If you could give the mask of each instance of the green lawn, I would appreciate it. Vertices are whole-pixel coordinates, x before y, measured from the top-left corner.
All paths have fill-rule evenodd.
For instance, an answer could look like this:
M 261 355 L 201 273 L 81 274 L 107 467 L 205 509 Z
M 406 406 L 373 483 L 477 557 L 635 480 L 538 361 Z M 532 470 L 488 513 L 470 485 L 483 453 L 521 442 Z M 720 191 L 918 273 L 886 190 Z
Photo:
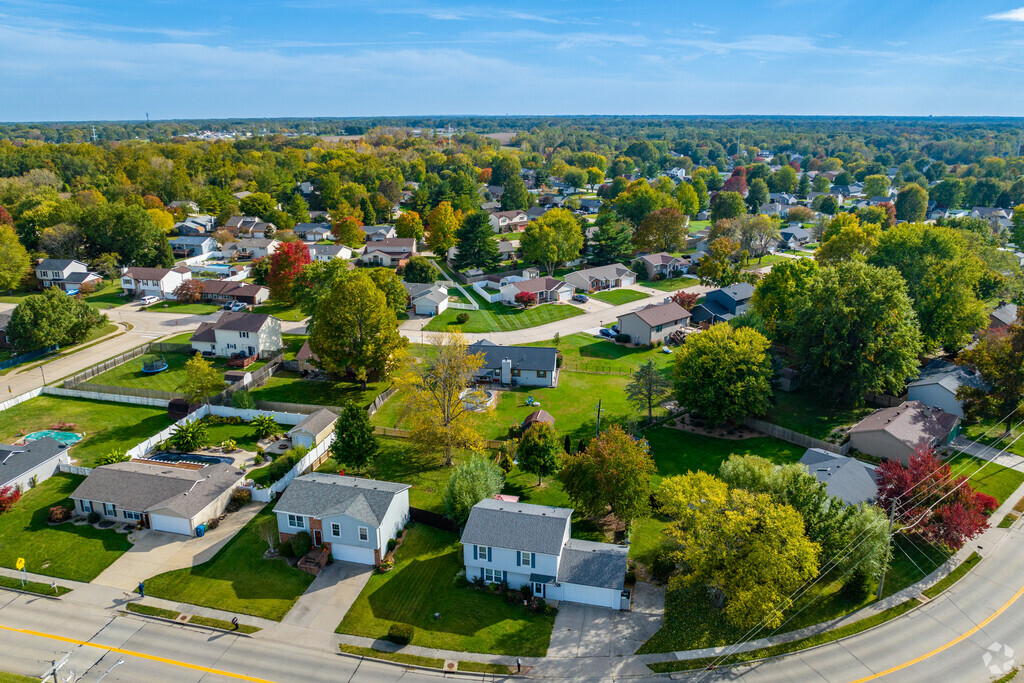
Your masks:
M 988 445 L 997 445 L 1011 453 L 1024 457 L 1024 438 L 1018 438 L 1024 435 L 1024 425 L 1010 431 L 1009 436 L 1003 436 L 1006 431 L 1006 422 L 996 423 L 989 421 L 977 423 L 971 423 L 963 422 L 962 427 L 962 435 L 966 438 Z M 1020 422 L 1019 418 L 1014 418 L 1011 423 Z M 1019 439 L 1015 443 L 1013 439 Z
M 230 439 L 235 441 L 238 448 L 252 452 L 256 450 L 258 441 L 251 426 L 247 423 L 234 425 L 230 424 L 211 424 L 206 419 L 208 438 L 208 443 L 212 446 L 216 446 Z
M 968 477 L 974 489 L 992 496 L 1001 504 L 1024 482 L 1024 473 L 974 457 L 965 455 L 959 455 L 951 463 L 952 472 L 956 476 L 964 475 Z
M 52 527 L 46 521 L 49 508 L 58 505 L 73 506 L 69 496 L 85 478 L 80 476 L 57 474 L 25 493 L 10 511 L 0 516 L 0 566 L 14 568 L 18 557 L 24 558 L 29 572 L 78 581 L 89 582 L 131 547 L 126 535 L 110 530 L 98 530 L 89 525 L 74 526 L 71 522 Z
M 158 312 L 205 315 L 211 314 L 221 310 L 221 306 L 213 303 L 196 302 L 194 303 L 184 303 L 176 301 L 162 301 L 144 308 L 143 310 Z
M 98 459 L 115 449 L 125 450 L 166 428 L 172 423 L 165 409 L 153 407 L 50 396 L 39 396 L 0 413 L 0 439 L 4 443 L 14 443 L 24 434 L 46 429 L 61 421 L 75 425 L 74 431 L 86 434 L 84 438 L 71 449 L 70 454 L 83 466 L 94 466 Z
M 652 359 L 668 378 L 675 355 L 662 353 L 658 350 L 650 350 L 622 345 L 586 334 L 579 333 L 562 337 L 556 347 L 563 357 L 563 373 L 574 370 L 579 371 L 628 374 L 633 372 L 643 363 Z M 547 347 L 556 346 L 553 339 L 541 342 L 529 343 L 522 346 Z
M 86 303 L 95 308 L 103 310 L 128 303 L 130 299 L 122 296 L 122 290 L 119 283 L 106 283 L 91 294 L 82 296 Z M 0 296 L 0 302 L 19 304 L 26 296 L 41 294 L 42 290 L 34 289 L 17 291 Z
M 582 310 L 570 304 L 543 304 L 527 308 L 516 308 L 500 303 L 487 303 L 471 290 L 467 290 L 480 306 L 480 311 L 465 311 L 448 309 L 433 318 L 423 329 L 427 331 L 446 331 L 452 327 L 457 326 L 456 317 L 459 313 L 468 313 L 470 321 L 460 326 L 463 332 L 472 333 L 480 333 L 498 331 L 512 331 L 537 326 L 583 314 Z
M 284 345 L 284 360 L 288 361 L 295 360 L 296 355 L 303 345 L 306 340 L 308 340 L 308 336 L 295 334 L 282 334 L 282 341 Z
M 255 526 L 261 518 L 274 515 L 269 504 L 234 537 L 209 561 L 194 567 L 169 572 L 145 579 L 147 595 L 280 621 L 313 580 L 313 576 L 289 566 L 285 559 L 264 560 L 262 556 L 268 545 L 258 536 Z
M 284 321 L 297 322 L 302 320 L 306 317 L 301 311 L 298 306 L 289 302 L 275 301 L 271 300 L 263 304 L 255 307 L 252 312 L 272 315 Z
M 652 288 L 671 293 L 699 284 L 698 280 L 682 277 L 657 280 L 642 280 L 637 283 L 642 286 Z
M 768 254 L 759 259 L 756 257 L 750 257 L 749 264 L 745 269 L 750 270 L 761 268 L 791 259 L 788 257 L 776 254 Z
M 396 566 L 390 573 L 373 575 L 337 629 L 341 633 L 377 638 L 384 637 L 393 623 L 411 624 L 415 630 L 411 644 L 430 648 L 509 655 L 545 656 L 555 617 L 529 613 L 518 604 L 510 605 L 498 596 L 460 585 L 455 576 L 463 569 L 462 552 L 457 535 L 418 524 L 410 527 L 405 542 L 396 552 Z M 440 613 L 441 619 L 434 619 L 434 613 Z
M 878 408 L 870 406 L 848 409 L 831 409 L 815 394 L 806 390 L 792 392 L 776 391 L 775 396 L 775 404 L 762 419 L 782 427 L 822 440 L 829 440 L 829 436 L 836 428 L 852 426 Z
M 588 295 L 592 298 L 600 300 L 613 305 L 620 305 L 647 298 L 651 295 L 641 292 L 628 289 L 612 289 L 606 291 L 598 292 Z
M 162 340 L 162 343 L 186 344 L 190 344 L 190 339 L 196 331 L 189 331 L 174 336 L 167 339 Z
M 184 353 L 149 353 L 115 367 L 89 380 L 90 384 L 110 385 L 142 389 L 149 389 L 175 392 L 185 379 L 185 364 L 192 356 Z M 161 357 L 167 362 L 168 368 L 160 373 L 148 374 L 141 371 L 145 363 L 160 359 Z M 221 373 L 233 368 L 228 368 L 226 358 L 209 358 L 214 367 Z M 266 361 L 257 361 L 247 368 L 248 371 L 253 371 L 264 365 Z
M 350 401 L 357 405 L 366 406 L 390 386 L 390 382 L 369 383 L 364 390 L 357 382 L 338 382 L 303 379 L 299 373 L 287 371 L 279 371 L 267 380 L 264 385 L 250 391 L 254 399 L 270 401 L 331 406 L 341 406 Z
M 37 677 L 31 677 L 5 672 L 0 672 L 0 683 L 37 683 L 40 679 Z

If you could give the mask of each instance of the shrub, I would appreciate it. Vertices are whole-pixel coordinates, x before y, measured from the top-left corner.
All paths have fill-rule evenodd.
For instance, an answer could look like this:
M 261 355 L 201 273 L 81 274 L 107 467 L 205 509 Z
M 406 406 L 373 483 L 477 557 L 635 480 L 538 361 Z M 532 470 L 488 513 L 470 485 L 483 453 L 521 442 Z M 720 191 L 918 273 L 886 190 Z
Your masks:
M 21 498 L 21 493 L 19 489 L 11 486 L 0 487 L 0 515 L 6 512 Z
M 207 427 L 204 421 L 200 420 L 180 425 L 177 429 L 171 436 L 169 440 L 173 447 L 182 451 L 190 451 L 198 449 L 204 446 L 208 443 L 208 438 Z
M 300 558 L 306 555 L 310 550 L 312 546 L 310 536 L 308 532 L 302 531 L 293 536 L 291 540 L 291 545 L 294 556 Z
M 397 543 L 396 539 L 393 538 L 388 540 L 387 545 L 387 550 L 388 552 L 392 552 L 397 547 Z
M 105 465 L 128 461 L 130 458 L 125 454 L 123 450 L 116 449 L 103 456 L 99 459 L 97 464 L 100 466 Z
M 221 443 L 221 447 L 223 448 L 225 452 L 233 452 L 237 450 L 237 445 L 235 439 L 229 439 Z
M 263 439 L 280 432 L 280 427 L 272 417 L 268 415 L 258 415 L 250 423 L 255 435 L 259 439 Z
M 48 521 L 52 523 L 60 523 L 69 520 L 73 515 L 73 511 L 66 507 L 60 505 L 49 508 Z
M 226 508 L 228 512 L 235 512 L 251 501 L 252 495 L 250 490 L 243 488 L 238 488 L 232 492 L 229 502 Z
M 255 406 L 255 401 L 248 390 L 242 389 L 232 393 L 231 402 L 233 407 L 239 409 L 253 409 Z
M 215 517 L 210 520 L 206 523 L 206 527 L 207 531 L 211 531 L 217 528 L 219 525 L 220 519 Z
M 87 519 L 88 523 L 93 524 L 98 523 L 101 519 L 101 515 L 96 511 L 93 511 L 88 514 Z
M 669 551 L 663 549 L 658 552 L 652 561 L 649 569 L 652 577 L 658 582 L 665 583 L 676 569 L 676 562 Z
M 456 323 L 460 325 L 466 324 L 470 320 L 470 316 L 467 312 L 462 312 L 456 315 Z
M 283 557 L 288 558 L 294 558 L 295 556 L 291 542 L 284 542 L 279 544 L 278 551 Z
M 393 570 L 395 565 L 394 560 L 390 558 L 384 558 L 378 566 L 379 573 L 385 573 L 389 572 Z
M 625 333 L 619 333 L 615 335 L 615 341 L 619 343 L 628 343 L 631 341 L 631 337 Z
M 406 645 L 410 643 L 413 638 L 414 632 L 413 626 L 406 624 L 395 623 L 388 629 L 387 639 L 397 645 Z
M 259 453 L 257 453 L 254 457 L 254 464 L 259 465 L 263 463 L 264 459 L 263 455 Z

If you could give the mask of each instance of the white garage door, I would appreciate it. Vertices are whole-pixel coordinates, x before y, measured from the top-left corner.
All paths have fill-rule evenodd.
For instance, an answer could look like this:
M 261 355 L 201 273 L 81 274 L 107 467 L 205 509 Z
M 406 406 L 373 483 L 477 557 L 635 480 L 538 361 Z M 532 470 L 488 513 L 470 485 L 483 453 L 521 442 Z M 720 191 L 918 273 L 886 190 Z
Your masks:
M 150 515 L 150 525 L 153 530 L 164 531 L 191 536 L 192 532 L 191 523 L 188 519 L 157 515 Z
M 338 560 L 362 564 L 371 565 L 375 563 L 375 554 L 374 549 L 353 547 L 338 543 L 332 543 L 332 554 L 334 558 Z
M 566 601 L 618 609 L 620 591 L 615 590 L 575 584 L 562 583 L 562 599 Z

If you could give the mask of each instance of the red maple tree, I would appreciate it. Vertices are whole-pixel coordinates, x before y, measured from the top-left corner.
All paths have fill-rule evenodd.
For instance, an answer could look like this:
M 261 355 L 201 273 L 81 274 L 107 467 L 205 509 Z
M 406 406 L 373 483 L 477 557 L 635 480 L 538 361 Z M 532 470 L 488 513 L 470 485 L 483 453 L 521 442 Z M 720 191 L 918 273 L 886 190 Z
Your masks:
M 898 461 L 886 461 L 876 469 L 878 485 L 878 505 L 887 511 L 894 511 L 896 520 L 907 527 L 907 531 L 930 543 L 938 543 L 953 551 L 958 550 L 964 543 L 980 534 L 988 527 L 987 516 L 998 507 L 998 501 L 986 494 L 976 491 L 968 484 L 965 476 L 954 476 L 950 464 L 939 461 L 932 447 L 918 446 L 906 467 Z
M 514 297 L 514 301 L 518 304 L 525 306 L 529 306 L 537 303 L 538 298 L 536 293 L 523 291 L 517 293 Z
M 722 190 L 727 191 L 739 192 L 741 194 L 747 193 L 747 182 L 745 177 L 741 175 L 734 175 L 727 179 L 723 185 Z
M 270 257 L 270 269 L 267 282 L 271 290 L 272 297 L 279 300 L 291 301 L 292 285 L 296 277 L 306 265 L 311 262 L 309 251 L 306 245 L 300 241 L 283 243 Z
M 0 515 L 6 512 L 20 499 L 21 493 L 17 488 L 8 485 L 6 486 L 0 487 Z
M 699 297 L 698 293 L 688 292 L 684 290 L 680 290 L 671 295 L 672 300 L 687 311 L 691 311 L 697 304 Z

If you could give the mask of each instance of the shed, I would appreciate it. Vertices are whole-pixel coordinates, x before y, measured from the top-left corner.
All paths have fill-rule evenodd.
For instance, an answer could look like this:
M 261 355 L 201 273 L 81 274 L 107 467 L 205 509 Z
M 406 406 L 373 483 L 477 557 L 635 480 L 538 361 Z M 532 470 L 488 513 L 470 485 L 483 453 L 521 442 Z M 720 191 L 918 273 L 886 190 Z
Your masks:
M 541 409 L 538 409 L 526 417 L 522 424 L 523 428 L 528 428 L 538 423 L 546 423 L 553 426 L 555 422 L 555 418 L 545 411 Z
M 323 409 L 309 415 L 289 431 L 288 435 L 294 447 L 300 447 L 312 448 L 322 442 L 330 432 L 337 418 L 336 414 L 329 410 Z

